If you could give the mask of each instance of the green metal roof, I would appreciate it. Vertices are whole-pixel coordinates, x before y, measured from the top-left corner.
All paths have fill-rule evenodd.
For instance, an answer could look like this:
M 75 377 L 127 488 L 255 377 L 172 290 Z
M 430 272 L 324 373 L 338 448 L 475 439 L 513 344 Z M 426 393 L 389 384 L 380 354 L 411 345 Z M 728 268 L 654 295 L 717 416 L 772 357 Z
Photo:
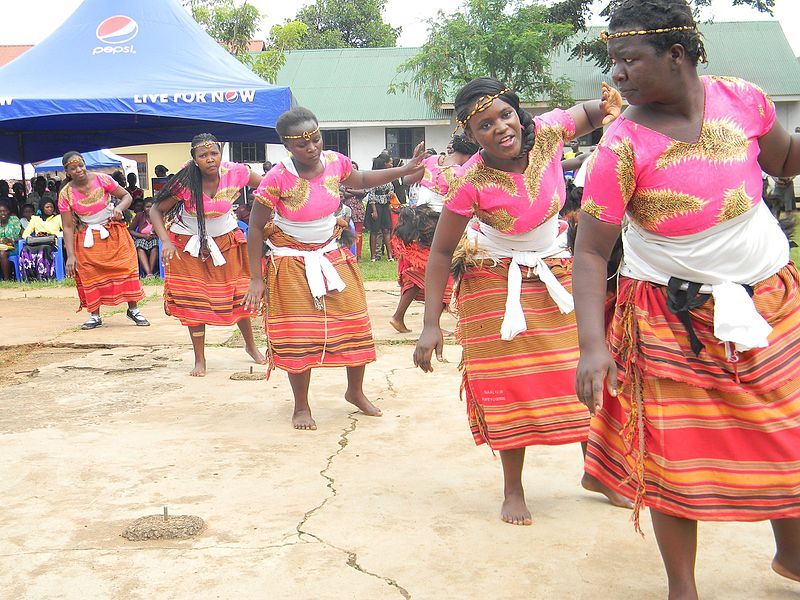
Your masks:
M 299 104 L 309 107 L 322 122 L 370 122 L 448 120 L 449 112 L 431 109 L 424 101 L 406 93 L 388 94 L 387 89 L 395 77 L 399 66 L 417 53 L 417 48 L 340 49 L 295 51 L 288 54 L 285 66 L 280 70 L 277 85 L 289 85 Z M 736 76 L 757 84 L 773 97 L 800 96 L 800 67 L 778 21 L 753 21 L 749 22 L 718 22 L 701 25 L 709 57 L 709 64 L 699 66 L 699 74 Z M 578 100 L 598 97 L 600 82 L 610 79 L 591 61 L 569 59 L 568 48 L 555 55 L 552 64 L 554 75 L 567 77 L 573 81 L 572 96 Z M 592 26 L 585 35 L 595 38 L 602 28 Z

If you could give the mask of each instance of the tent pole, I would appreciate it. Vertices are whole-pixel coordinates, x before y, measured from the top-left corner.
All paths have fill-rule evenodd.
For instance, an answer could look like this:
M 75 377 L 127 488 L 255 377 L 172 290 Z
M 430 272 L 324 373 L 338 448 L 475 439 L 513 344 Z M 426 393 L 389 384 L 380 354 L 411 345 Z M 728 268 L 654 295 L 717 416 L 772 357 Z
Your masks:
M 19 158 L 22 178 L 21 178 L 25 195 L 27 196 L 27 182 L 24 167 L 25 162 L 24 159 L 24 146 L 23 135 L 21 132 L 18 136 L 18 144 Z

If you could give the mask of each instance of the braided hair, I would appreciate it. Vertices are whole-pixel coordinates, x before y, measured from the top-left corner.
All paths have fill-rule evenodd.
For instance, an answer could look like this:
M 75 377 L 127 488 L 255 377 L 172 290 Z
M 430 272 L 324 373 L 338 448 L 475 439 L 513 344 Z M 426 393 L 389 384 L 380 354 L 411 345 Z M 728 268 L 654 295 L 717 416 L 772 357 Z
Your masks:
M 318 126 L 318 121 L 313 112 L 306 108 L 297 106 L 281 114 L 276 123 L 276 130 L 279 136 L 283 138 L 299 128 L 300 125 L 311 122 Z
M 532 115 L 520 107 L 520 100 L 516 93 L 510 90 L 500 93 L 508 87 L 493 77 L 481 77 L 472 80 L 460 89 L 454 101 L 454 108 L 457 119 L 462 122 L 466 120 L 475 107 L 476 103 L 483 97 L 489 97 L 500 94 L 498 98 L 509 104 L 516 112 L 522 125 L 523 137 L 522 150 L 519 157 L 525 157 L 533 147 L 535 140 L 535 127 Z M 468 121 L 464 127 L 469 127 Z
M 707 64 L 707 56 L 701 33 L 696 30 L 696 23 L 691 8 L 685 0 L 621 0 L 616 3 L 610 16 L 609 31 L 614 32 L 641 29 L 645 30 L 685 26 L 694 27 L 695 29 L 684 31 L 676 31 L 640 36 L 655 49 L 658 55 L 662 54 L 675 44 L 679 44 L 684 47 L 686 54 L 695 67 L 699 63 Z
M 201 249 L 207 250 L 206 229 L 203 200 L 202 173 L 194 160 L 190 160 L 187 164 L 171 177 L 163 188 L 157 194 L 153 201 L 156 206 L 170 198 L 178 198 L 181 191 L 186 188 L 190 193 L 190 207 L 195 210 L 198 224 L 198 232 L 201 243 Z M 215 143 L 221 149 L 219 141 L 211 133 L 201 133 L 192 138 L 190 155 L 194 158 L 197 146 L 206 142 Z M 177 202 L 167 213 L 168 218 L 174 218 L 179 212 L 183 202 Z
M 463 134 L 458 134 L 453 136 L 451 143 L 454 152 L 470 156 L 474 155 L 480 149 L 479 145 L 471 141 Z

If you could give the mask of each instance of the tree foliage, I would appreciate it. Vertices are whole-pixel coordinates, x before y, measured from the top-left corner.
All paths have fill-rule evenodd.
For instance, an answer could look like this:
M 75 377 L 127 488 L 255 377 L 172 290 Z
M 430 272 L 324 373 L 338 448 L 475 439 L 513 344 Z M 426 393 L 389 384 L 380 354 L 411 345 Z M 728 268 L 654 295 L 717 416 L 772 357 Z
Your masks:
M 315 2 L 300 9 L 294 19 L 307 25 L 307 32 L 302 41 L 302 48 L 313 49 L 358 47 L 394 47 L 402 29 L 392 27 L 383 21 L 382 14 L 388 0 L 315 0 Z
M 308 28 L 304 23 L 297 21 L 290 21 L 282 25 L 276 25 L 271 28 L 265 51 L 258 54 L 252 60 L 251 67 L 257 74 L 271 83 L 275 83 L 278 73 L 285 63 L 286 59 L 286 53 L 299 48 Z
M 492 76 L 506 83 L 526 101 L 549 100 L 553 105 L 569 103 L 569 81 L 563 78 L 554 78 L 550 70 L 550 55 L 554 49 L 564 44 L 575 32 L 575 24 L 554 22 L 549 8 L 537 2 L 525 3 L 520 0 L 466 0 L 460 12 L 446 15 L 440 11 L 436 18 L 429 20 L 429 37 L 419 53 L 402 65 L 390 92 L 410 91 L 423 98 L 432 106 L 438 106 L 443 102 L 452 100 L 457 89 L 477 76 Z

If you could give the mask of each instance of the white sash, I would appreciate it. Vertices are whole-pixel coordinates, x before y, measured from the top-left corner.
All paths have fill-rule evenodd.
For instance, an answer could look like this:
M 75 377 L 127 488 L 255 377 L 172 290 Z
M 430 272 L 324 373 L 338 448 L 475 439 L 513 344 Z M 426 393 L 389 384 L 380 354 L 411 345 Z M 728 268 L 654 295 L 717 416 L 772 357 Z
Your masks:
M 527 328 L 524 313 L 521 303 L 522 266 L 533 268 L 534 272 L 545 285 L 549 293 L 562 313 L 568 313 L 574 311 L 574 303 L 571 295 L 552 273 L 543 258 L 567 258 L 571 256 L 567 248 L 566 233 L 558 234 L 559 224 L 558 216 L 556 215 L 530 232 L 518 235 L 504 234 L 481 222 L 479 231 L 470 227 L 467 231 L 467 241 L 475 245 L 479 251 L 474 255 L 476 259 L 487 258 L 491 259 L 512 258 L 508 272 L 508 291 L 503 321 L 501 325 L 501 340 L 511 340 Z
M 420 185 L 417 191 L 417 199 L 416 206 L 428 205 L 436 212 L 440 213 L 444 205 L 444 199 L 442 195 L 429 188 Z
M 220 217 L 205 219 L 206 233 L 205 240 L 213 262 L 214 266 L 220 266 L 227 263 L 213 238 L 227 233 L 234 230 L 238 227 L 237 221 L 232 211 Z M 192 236 L 185 246 L 184 251 L 194 257 L 198 257 L 201 249 L 201 242 L 198 230 L 198 222 L 196 216 L 191 216 L 181 209 L 180 218 L 171 224 L 170 231 L 180 235 L 187 235 Z
M 286 256 L 303 258 L 307 283 L 312 296 L 317 301 L 331 291 L 343 291 L 346 286 L 333 265 L 324 254 L 339 248 L 337 240 L 332 240 L 320 249 L 305 251 L 283 246 L 277 246 L 267 239 L 267 245 L 271 249 L 273 256 Z M 273 222 L 284 232 L 303 243 L 323 243 L 331 238 L 337 220 L 333 214 L 313 221 L 303 222 L 289 220 L 276 214 Z
M 620 273 L 627 277 L 666 286 L 671 276 L 703 285 L 699 292 L 713 295 L 714 300 L 714 335 L 722 342 L 734 343 L 738 351 L 768 346 L 768 336 L 772 329 L 758 311 L 743 285 L 753 285 L 775 274 L 788 264 L 790 258 L 788 241 L 776 220 L 763 201 L 746 213 L 697 234 L 674 237 L 666 237 L 645 231 L 632 222 L 623 230 L 624 258 Z
M 100 211 L 92 215 L 79 217 L 82 222 L 87 225 L 83 243 L 84 248 L 90 248 L 94 246 L 94 241 L 93 232 L 98 230 L 101 240 L 108 238 L 110 234 L 105 226 L 109 221 L 113 215 L 113 205 L 109 204 Z

